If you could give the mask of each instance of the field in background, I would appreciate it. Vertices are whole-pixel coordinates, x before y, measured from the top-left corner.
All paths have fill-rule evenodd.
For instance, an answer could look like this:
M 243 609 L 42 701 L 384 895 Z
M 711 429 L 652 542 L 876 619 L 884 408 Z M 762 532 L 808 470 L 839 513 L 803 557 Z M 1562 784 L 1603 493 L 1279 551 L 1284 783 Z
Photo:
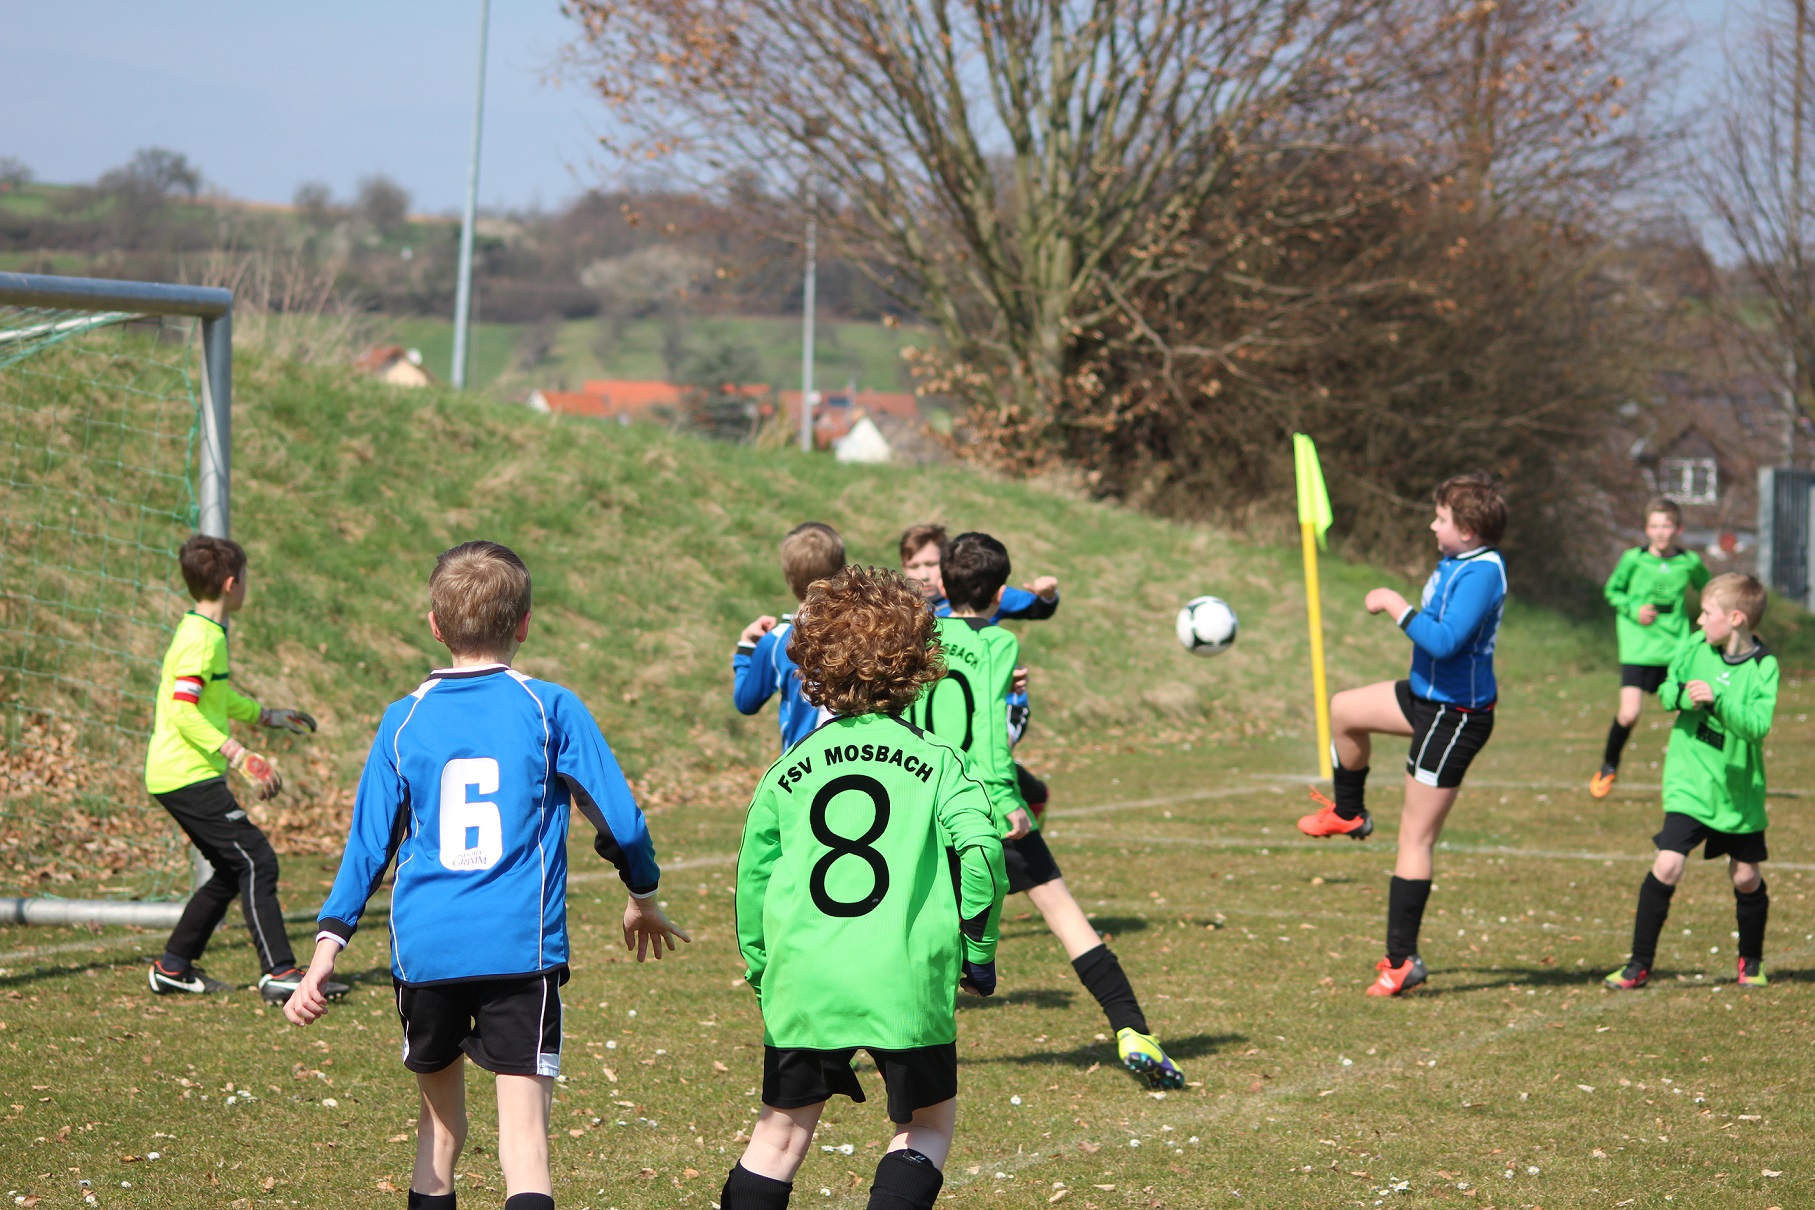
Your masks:
M 960 1010 L 962 1110 L 942 1205 L 1090 1210 L 1217 1206 L 1801 1206 L 1815 1198 L 1810 1010 L 1815 993 L 1815 830 L 1803 811 L 1815 782 L 1806 736 L 1811 687 L 1788 680 L 1773 759 L 1771 989 L 1743 993 L 1732 984 L 1732 902 L 1722 871 L 1695 861 L 1675 904 L 1653 989 L 1614 996 L 1595 984 L 1621 958 L 1657 812 L 1654 781 L 1661 733 L 1642 723 L 1621 789 L 1600 804 L 1585 795 L 1614 681 L 1605 674 L 1524 677 L 1461 801 L 1439 865 L 1423 946 L 1435 990 L 1387 1004 L 1361 996 L 1379 951 L 1393 828 L 1393 755 L 1377 757 L 1381 831 L 1367 844 L 1306 841 L 1294 832 L 1309 754 L 1304 742 L 1267 739 L 1150 743 L 1140 755 L 1090 753 L 1057 777 L 1048 835 L 1079 897 L 1124 960 L 1154 1026 L 1185 1064 L 1191 1087 L 1158 1098 L 1117 1069 L 1100 1014 L 1023 900 L 1008 903 L 998 998 Z M 210 1001 L 152 1000 L 142 972 L 162 937 L 118 931 L 0 929 L 0 1077 L 10 1091 L 0 1136 L 10 1194 L 73 1207 L 86 1180 L 102 1206 L 401 1207 L 413 1150 L 414 1093 L 401 1067 L 384 948 L 382 895 L 345 961 L 356 991 L 311 1032 L 290 1028 L 250 990 L 256 965 L 236 918 L 208 964 L 242 990 Z M 671 961 L 634 969 L 616 943 L 622 889 L 576 844 L 575 959 L 552 1144 L 559 1204 L 576 1209 L 709 1206 L 751 1120 L 760 1073 L 760 1022 L 733 946 L 731 888 L 740 803 L 710 799 L 665 810 L 654 819 L 670 910 L 697 938 Z M 796 1186 L 796 1205 L 862 1207 L 884 1126 L 877 1076 L 865 1069 L 868 1106 L 835 1102 Z M 460 1167 L 463 1202 L 501 1200 L 490 1089 L 473 1077 L 473 1141 Z M 313 910 L 332 869 L 322 858 L 287 859 L 285 904 Z
M 479 323 L 473 327 L 469 385 L 517 398 L 534 388 L 578 389 L 585 379 L 667 380 L 670 372 L 663 354 L 664 326 L 655 319 L 628 323 L 620 338 L 601 348 L 599 320 L 579 319 L 558 323 L 547 359 L 526 367 L 521 354 L 525 338 L 536 325 Z M 913 384 L 900 357 L 901 348 L 931 343 L 933 336 L 921 329 L 827 319 L 816 324 L 815 386 L 822 391 L 841 390 L 854 379 L 860 389 L 891 391 L 912 390 Z M 754 317 L 715 317 L 690 320 L 685 326 L 690 346 L 699 349 L 729 345 L 747 350 L 760 368 L 761 380 L 778 389 L 798 389 L 800 382 L 801 332 L 798 318 Z M 450 320 L 374 316 L 374 328 L 385 340 L 422 350 L 425 366 L 444 380 L 450 373 L 453 333 Z

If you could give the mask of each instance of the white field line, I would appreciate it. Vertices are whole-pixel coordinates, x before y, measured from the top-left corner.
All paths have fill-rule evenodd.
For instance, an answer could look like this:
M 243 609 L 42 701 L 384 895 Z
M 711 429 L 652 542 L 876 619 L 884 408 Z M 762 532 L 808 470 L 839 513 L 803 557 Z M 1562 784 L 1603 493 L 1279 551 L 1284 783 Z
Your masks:
M 1505 789 L 1587 790 L 1584 782 L 1543 781 L 1471 777 L 1466 780 L 1465 787 Z M 1319 780 L 1313 774 L 1250 774 L 1256 780 L 1314 785 Z M 1647 783 L 1620 781 L 1615 784 L 1618 790 L 1655 792 L 1662 791 L 1661 783 Z M 1797 799 L 1809 797 L 1810 791 L 1793 788 L 1767 788 L 1767 796 Z

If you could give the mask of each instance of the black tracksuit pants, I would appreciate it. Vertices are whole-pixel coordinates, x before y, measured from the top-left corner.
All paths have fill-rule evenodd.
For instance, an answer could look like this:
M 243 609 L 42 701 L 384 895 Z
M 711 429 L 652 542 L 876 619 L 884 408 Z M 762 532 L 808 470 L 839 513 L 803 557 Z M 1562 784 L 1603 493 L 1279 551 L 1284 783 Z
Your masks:
M 235 799 L 224 778 L 215 778 L 155 796 L 214 868 L 213 877 L 194 892 L 165 948 L 171 953 L 198 960 L 236 895 L 239 899 L 256 949 L 265 972 L 288 970 L 296 963 L 288 940 L 277 895 L 278 860 L 267 839 Z

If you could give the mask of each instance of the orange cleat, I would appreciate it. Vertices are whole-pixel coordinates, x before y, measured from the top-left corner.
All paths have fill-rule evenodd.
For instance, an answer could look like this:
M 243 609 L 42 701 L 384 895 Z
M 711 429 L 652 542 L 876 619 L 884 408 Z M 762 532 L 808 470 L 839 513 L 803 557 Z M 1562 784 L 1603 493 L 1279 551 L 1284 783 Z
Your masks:
M 1592 777 L 1589 787 L 1589 792 L 1594 799 L 1603 799 L 1610 793 L 1617 778 L 1617 772 L 1610 768 L 1604 767 Z
M 1427 971 L 1420 957 L 1413 955 L 1397 967 L 1393 966 L 1387 958 L 1380 959 L 1375 969 L 1380 972 L 1378 978 L 1364 990 L 1367 996 L 1385 997 L 1396 996 L 1427 981 Z
M 1333 802 L 1313 788 L 1310 792 L 1311 799 L 1320 805 L 1319 810 L 1300 818 L 1297 822 L 1298 830 L 1312 837 L 1346 836 L 1356 840 L 1363 840 L 1373 832 L 1374 825 L 1370 815 L 1364 809 L 1360 816 L 1354 819 L 1347 819 L 1338 814 Z

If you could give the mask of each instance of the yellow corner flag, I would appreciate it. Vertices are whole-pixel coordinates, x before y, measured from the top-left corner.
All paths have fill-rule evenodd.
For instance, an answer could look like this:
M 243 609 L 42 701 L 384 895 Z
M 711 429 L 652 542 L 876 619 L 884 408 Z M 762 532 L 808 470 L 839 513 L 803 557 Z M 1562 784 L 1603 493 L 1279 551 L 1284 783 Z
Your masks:
M 1294 434 L 1294 450 L 1296 469 L 1298 516 L 1301 525 L 1309 524 L 1314 527 L 1318 548 L 1325 548 L 1327 532 L 1334 520 L 1314 442 L 1307 434 Z
M 1332 778 L 1331 749 L 1331 731 L 1322 632 L 1317 550 L 1326 545 L 1326 536 L 1333 517 L 1314 442 L 1308 435 L 1297 433 L 1293 437 L 1298 508 L 1305 573 L 1313 685 L 1319 749 L 1318 754 L 1320 776 L 1326 780 Z

